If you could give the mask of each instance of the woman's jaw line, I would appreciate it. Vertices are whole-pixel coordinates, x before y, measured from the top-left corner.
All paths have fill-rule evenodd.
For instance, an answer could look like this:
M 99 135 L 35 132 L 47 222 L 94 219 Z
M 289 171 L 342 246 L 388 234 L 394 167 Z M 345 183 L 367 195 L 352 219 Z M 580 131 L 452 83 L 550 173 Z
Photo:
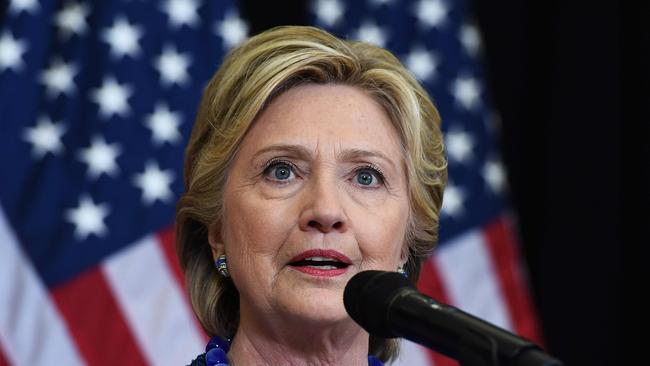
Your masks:
M 266 364 L 304 365 L 306 360 L 314 361 L 313 364 L 320 365 L 322 361 L 329 360 L 321 364 L 343 365 L 352 365 L 351 360 L 359 360 L 360 364 L 367 365 L 367 361 L 369 334 L 348 317 L 335 322 L 314 320 L 313 322 L 303 318 L 288 322 L 284 319 L 280 319 L 266 316 L 256 317 L 248 317 L 245 309 L 243 316 L 233 343 L 232 352 L 236 357 L 238 349 L 249 356 L 256 353 L 268 360 Z M 262 323 L 256 325 L 256 319 L 261 319 Z M 237 356 L 235 361 L 240 362 L 247 359 L 239 360 Z M 351 357 L 346 360 L 339 357 Z M 249 363 L 255 358 L 248 358 Z M 315 343 L 315 339 L 321 340 Z

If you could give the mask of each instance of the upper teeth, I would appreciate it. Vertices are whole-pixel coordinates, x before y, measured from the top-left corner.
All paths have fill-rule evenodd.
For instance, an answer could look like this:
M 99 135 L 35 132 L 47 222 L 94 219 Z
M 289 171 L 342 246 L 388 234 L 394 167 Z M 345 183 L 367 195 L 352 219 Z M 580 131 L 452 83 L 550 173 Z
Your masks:
M 305 260 L 310 261 L 331 261 L 335 260 L 331 258 L 319 257 L 307 257 L 309 258 L 305 258 Z

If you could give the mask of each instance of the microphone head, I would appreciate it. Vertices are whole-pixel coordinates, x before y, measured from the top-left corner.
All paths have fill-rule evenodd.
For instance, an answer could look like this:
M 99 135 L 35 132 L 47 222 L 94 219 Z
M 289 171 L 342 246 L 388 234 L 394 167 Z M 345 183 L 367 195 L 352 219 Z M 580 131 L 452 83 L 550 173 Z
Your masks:
M 400 273 L 384 271 L 370 270 L 358 273 L 352 277 L 346 286 L 344 292 L 344 305 L 346 310 L 352 319 L 356 321 L 359 325 L 371 334 L 385 338 L 393 338 L 399 336 L 392 332 L 389 325 L 388 318 L 388 314 L 391 303 L 395 297 L 405 290 L 414 291 L 413 285 L 404 277 Z

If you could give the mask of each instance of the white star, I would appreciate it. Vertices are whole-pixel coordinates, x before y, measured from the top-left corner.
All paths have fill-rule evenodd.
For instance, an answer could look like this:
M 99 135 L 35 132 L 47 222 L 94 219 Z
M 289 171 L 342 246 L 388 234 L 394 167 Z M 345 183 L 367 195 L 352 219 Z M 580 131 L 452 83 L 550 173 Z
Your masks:
M 178 53 L 173 46 L 165 46 L 165 47 L 162 53 L 154 62 L 154 66 L 157 68 L 161 75 L 161 81 L 163 85 L 168 86 L 172 84 L 182 85 L 187 83 L 189 80 L 189 75 L 187 71 L 191 61 L 190 55 Z
M 157 200 L 164 202 L 171 202 L 173 199 L 173 193 L 170 188 L 170 185 L 173 180 L 173 172 L 169 170 L 164 171 L 160 169 L 156 163 L 151 163 L 147 163 L 144 173 L 134 175 L 134 184 L 141 189 L 143 193 L 142 198 L 145 204 L 149 205 L 153 203 Z
M 314 11 L 319 21 L 328 26 L 331 27 L 335 26 L 341 19 L 344 13 L 343 6 L 340 1 L 336 0 L 318 0 L 315 5 Z
M 171 112 L 166 104 L 159 103 L 156 107 L 154 113 L 148 116 L 146 122 L 147 127 L 151 130 L 153 135 L 152 138 L 154 144 L 159 146 L 165 142 L 172 144 L 180 141 L 181 135 L 178 129 L 181 123 L 181 114 L 178 112 Z
M 421 81 L 426 81 L 433 77 L 437 68 L 438 64 L 437 58 L 430 52 L 422 48 L 415 48 L 406 56 L 406 65 L 411 72 Z
M 507 184 L 505 173 L 503 166 L 499 161 L 495 160 L 488 160 L 484 166 L 482 172 L 484 178 L 488 184 L 488 185 L 494 193 L 499 193 L 503 192 Z
M 35 13 L 39 8 L 39 3 L 35 0 L 11 0 L 10 7 L 10 12 L 13 14 L 17 14 L 23 11 L 30 13 Z
M 87 31 L 88 25 L 86 22 L 86 18 L 90 12 L 88 5 L 84 3 L 74 3 L 70 2 L 65 5 L 63 9 L 56 14 L 55 19 L 55 24 L 59 27 L 61 36 L 64 38 L 68 38 L 72 34 L 82 35 Z
M 80 240 L 85 240 L 91 233 L 99 237 L 104 236 L 107 232 L 107 228 L 104 221 L 110 210 L 108 204 L 104 203 L 98 205 L 94 203 L 92 199 L 86 195 L 83 195 L 80 199 L 79 207 L 66 210 L 65 218 L 75 226 L 75 236 Z
M 364 22 L 358 30 L 357 30 L 355 38 L 365 42 L 371 43 L 376 45 L 380 47 L 384 47 L 386 43 L 387 39 L 387 32 L 372 22 Z
M 14 71 L 18 71 L 25 65 L 22 59 L 22 55 L 27 51 L 28 45 L 26 41 L 15 38 L 9 32 L 5 31 L 0 38 L 0 72 L 1 72 L 7 69 L 13 69 Z
M 248 26 L 235 12 L 231 12 L 227 14 L 223 21 L 217 22 L 215 25 L 215 32 L 222 37 L 224 44 L 227 48 L 231 48 L 246 40 L 248 33 Z
M 442 208 L 441 213 L 447 216 L 457 217 L 464 212 L 464 203 L 466 196 L 465 192 L 461 189 L 449 182 L 444 192 Z
M 473 78 L 469 77 L 460 77 L 454 81 L 451 92 L 459 103 L 465 108 L 469 110 L 474 109 L 478 104 L 480 100 L 480 86 L 477 80 Z
M 480 35 L 478 30 L 475 25 L 469 24 L 464 24 L 461 28 L 460 39 L 462 44 L 466 50 L 469 54 L 475 56 L 479 51 L 481 46 L 481 42 Z
M 105 79 L 101 87 L 92 91 L 91 96 L 93 101 L 99 104 L 100 110 L 100 115 L 105 118 L 109 118 L 113 115 L 120 115 L 123 117 L 128 116 L 130 109 L 127 99 L 132 95 L 132 88 L 126 84 L 121 85 L 116 82 L 114 78 L 110 77 Z
M 121 57 L 128 55 L 135 58 L 140 52 L 140 47 L 138 43 L 143 34 L 142 28 L 131 24 L 123 17 L 118 17 L 115 21 L 112 27 L 102 30 L 101 38 L 111 45 L 111 54 L 116 57 Z
M 49 152 L 55 155 L 61 153 L 64 149 L 61 139 L 66 129 L 62 122 L 56 123 L 52 123 L 50 119 L 46 117 L 41 117 L 38 121 L 36 126 L 31 128 L 26 128 L 23 132 L 23 138 L 34 146 L 32 152 L 36 158 L 40 158 Z
M 441 0 L 421 0 L 416 4 L 414 12 L 420 23 L 428 28 L 441 26 L 445 22 L 448 11 L 446 4 Z
M 65 64 L 59 59 L 55 59 L 47 70 L 44 70 L 40 79 L 43 84 L 45 84 L 47 90 L 48 96 L 53 97 L 63 94 L 72 95 L 75 89 L 75 85 L 73 81 L 73 77 L 77 72 L 77 67 L 73 64 Z
M 198 25 L 200 19 L 198 13 L 199 4 L 194 0 L 168 0 L 162 3 L 162 11 L 168 15 L 172 27 L 177 28 L 183 25 L 187 25 L 191 27 Z
M 467 159 L 471 157 L 473 148 L 474 142 L 471 136 L 466 132 L 456 130 L 458 131 L 450 131 L 446 134 L 445 141 L 446 148 L 450 158 L 454 160 L 455 162 L 464 163 Z
M 103 137 L 96 136 L 93 139 L 90 147 L 83 149 L 79 152 L 79 159 L 88 165 L 88 176 L 93 179 L 98 178 L 102 173 L 110 176 L 115 176 L 118 172 L 118 167 L 116 163 L 116 158 L 121 152 L 121 148 L 118 143 L 111 144 L 107 144 Z

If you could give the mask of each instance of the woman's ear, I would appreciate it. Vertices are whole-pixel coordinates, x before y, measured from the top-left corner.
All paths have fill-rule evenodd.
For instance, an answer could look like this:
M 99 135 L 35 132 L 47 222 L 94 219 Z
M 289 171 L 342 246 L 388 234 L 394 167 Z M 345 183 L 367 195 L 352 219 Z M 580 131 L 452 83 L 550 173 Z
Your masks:
M 216 260 L 220 255 L 225 254 L 225 246 L 221 237 L 221 227 L 218 223 L 214 223 L 208 227 L 208 241 L 212 251 L 213 259 Z

